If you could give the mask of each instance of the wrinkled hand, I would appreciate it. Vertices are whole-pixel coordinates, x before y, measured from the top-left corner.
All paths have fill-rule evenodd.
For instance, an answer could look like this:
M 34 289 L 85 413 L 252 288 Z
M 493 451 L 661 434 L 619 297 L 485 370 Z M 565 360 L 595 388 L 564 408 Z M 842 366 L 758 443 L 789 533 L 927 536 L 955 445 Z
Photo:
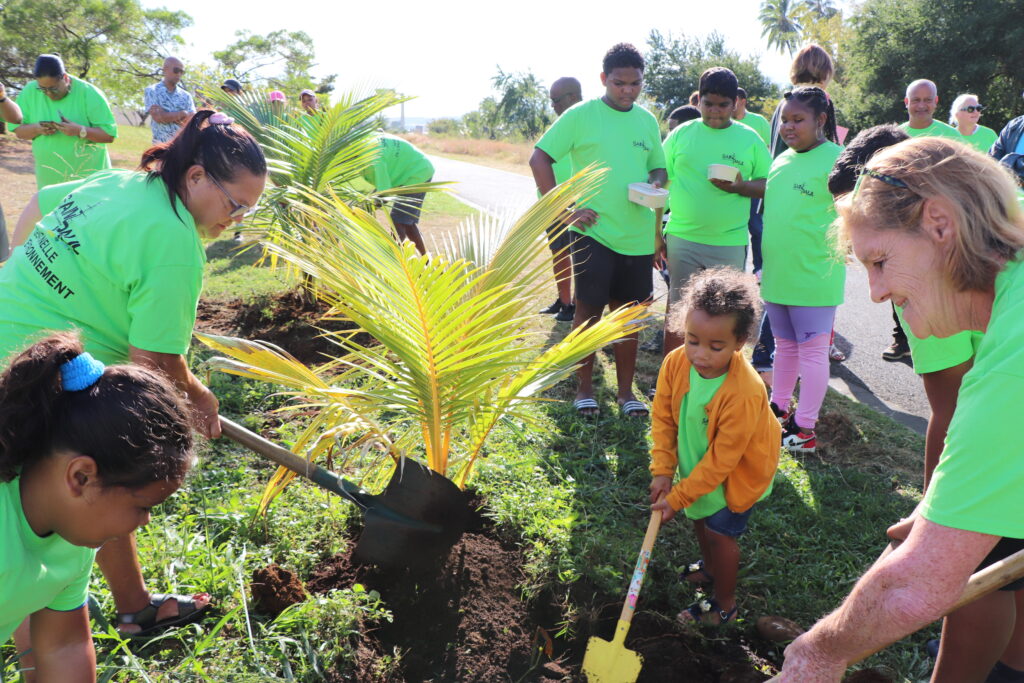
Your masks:
M 190 400 L 193 413 L 193 421 L 195 429 L 207 438 L 218 438 L 221 434 L 221 430 L 219 418 L 219 402 L 215 395 L 206 387 L 202 387 L 201 391 L 190 394 Z
M 594 211 L 590 209 L 580 209 L 572 212 L 567 221 L 568 225 L 573 225 L 585 232 L 585 228 L 592 226 L 598 219 L 598 214 Z
M 80 131 L 86 127 L 70 121 L 64 121 L 60 122 L 55 122 L 55 129 L 70 137 L 79 137 Z
M 846 669 L 845 663 L 835 661 L 816 651 L 811 644 L 808 634 L 804 634 L 792 642 L 785 650 L 783 668 L 779 675 L 772 679 L 770 683 L 837 683 L 841 680 Z
M 726 192 L 733 193 L 739 193 L 738 182 L 731 181 L 714 178 L 708 181 L 718 188 Z

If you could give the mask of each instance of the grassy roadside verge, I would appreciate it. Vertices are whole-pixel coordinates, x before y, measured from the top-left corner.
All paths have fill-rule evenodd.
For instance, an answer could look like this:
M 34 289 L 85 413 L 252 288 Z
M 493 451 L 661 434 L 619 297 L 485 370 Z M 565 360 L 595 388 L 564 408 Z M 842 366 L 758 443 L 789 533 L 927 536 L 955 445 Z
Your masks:
M 533 143 L 465 138 L 450 138 L 430 136 L 412 133 L 407 133 L 402 136 L 427 153 L 465 162 L 486 166 L 527 176 L 531 175 L 528 165 L 529 158 L 533 149 Z

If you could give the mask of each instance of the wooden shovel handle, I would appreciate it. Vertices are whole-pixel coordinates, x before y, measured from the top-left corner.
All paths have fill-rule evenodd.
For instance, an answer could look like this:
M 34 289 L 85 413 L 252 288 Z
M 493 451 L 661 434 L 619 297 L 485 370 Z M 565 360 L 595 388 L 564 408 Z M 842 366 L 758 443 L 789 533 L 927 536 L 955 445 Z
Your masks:
M 632 577 L 627 596 L 620 614 L 619 621 L 627 624 L 631 622 L 635 611 L 636 602 L 645 577 L 653 546 L 660 527 L 662 515 L 661 510 L 656 510 L 652 513 Z
M 1014 581 L 1024 577 L 1024 550 L 1021 550 L 979 571 L 972 575 L 958 601 L 950 611 L 954 611 L 967 604 Z

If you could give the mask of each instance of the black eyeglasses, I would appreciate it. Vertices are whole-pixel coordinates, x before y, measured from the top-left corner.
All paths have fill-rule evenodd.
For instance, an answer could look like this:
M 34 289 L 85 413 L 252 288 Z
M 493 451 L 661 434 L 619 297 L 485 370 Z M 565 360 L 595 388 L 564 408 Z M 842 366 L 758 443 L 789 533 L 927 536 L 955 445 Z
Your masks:
M 59 84 L 54 86 L 46 87 L 37 84 L 38 89 L 46 93 L 50 93 L 57 94 L 67 85 L 62 82 Z
M 236 201 L 216 179 L 207 172 L 207 177 L 211 180 L 231 203 L 233 210 L 229 213 L 229 217 L 233 219 L 242 218 L 254 212 L 254 208 Z
M 980 105 L 972 105 L 963 107 L 958 111 L 962 111 L 970 113 L 979 112 L 983 111 L 984 106 L 979 104 Z
M 180 74 L 184 73 L 184 69 L 179 67 L 172 67 L 172 72 L 176 74 Z

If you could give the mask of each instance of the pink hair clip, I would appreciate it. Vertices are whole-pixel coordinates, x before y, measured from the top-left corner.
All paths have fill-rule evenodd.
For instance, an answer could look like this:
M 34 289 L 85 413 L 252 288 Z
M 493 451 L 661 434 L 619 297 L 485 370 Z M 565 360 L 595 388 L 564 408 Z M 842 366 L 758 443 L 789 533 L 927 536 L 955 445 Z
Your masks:
M 217 125 L 230 125 L 234 123 L 234 119 L 221 112 L 217 112 L 210 116 L 209 120 L 210 124 Z

